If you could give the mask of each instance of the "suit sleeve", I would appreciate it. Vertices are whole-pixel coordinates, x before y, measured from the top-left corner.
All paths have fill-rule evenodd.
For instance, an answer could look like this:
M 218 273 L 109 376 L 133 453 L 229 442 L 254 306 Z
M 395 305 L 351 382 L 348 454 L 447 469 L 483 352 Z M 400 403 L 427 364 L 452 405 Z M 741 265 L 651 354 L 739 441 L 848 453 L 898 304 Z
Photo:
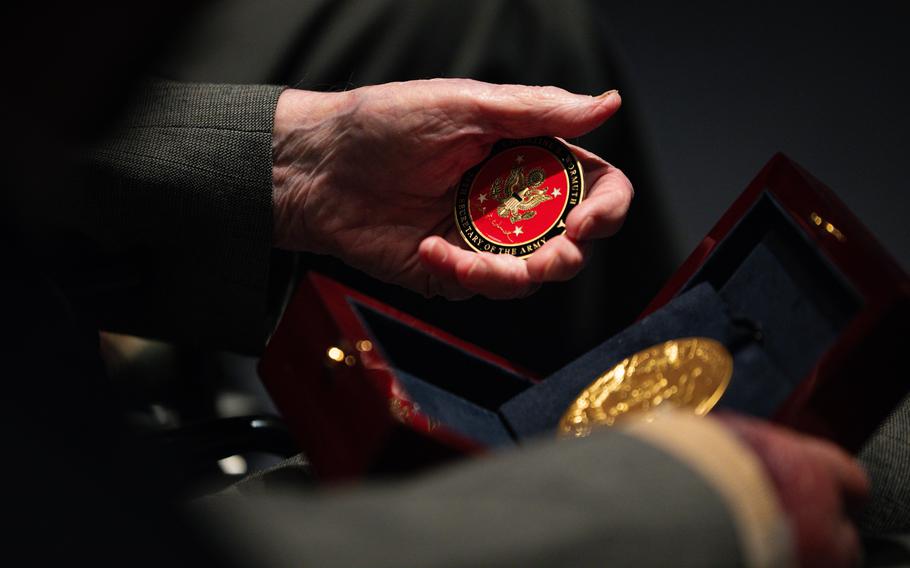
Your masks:
M 728 432 L 707 420 L 677 417 L 624 432 L 601 432 L 582 440 L 543 440 L 527 447 L 461 463 L 414 480 L 316 494 L 300 492 L 227 494 L 210 499 L 203 509 L 220 542 L 230 542 L 238 558 L 254 559 L 258 566 L 487 567 L 630 566 L 793 566 L 788 526 L 778 506 L 776 495 L 758 460 Z
M 268 332 L 272 225 L 272 161 L 271 138 L 275 107 L 281 88 L 272 86 L 237 86 L 152 82 L 144 86 L 119 127 L 83 157 L 84 178 L 81 189 L 70 195 L 64 224 L 74 229 L 80 251 L 93 251 L 77 265 L 82 272 L 71 287 L 76 300 L 88 306 L 101 328 L 182 342 L 254 352 L 260 349 Z

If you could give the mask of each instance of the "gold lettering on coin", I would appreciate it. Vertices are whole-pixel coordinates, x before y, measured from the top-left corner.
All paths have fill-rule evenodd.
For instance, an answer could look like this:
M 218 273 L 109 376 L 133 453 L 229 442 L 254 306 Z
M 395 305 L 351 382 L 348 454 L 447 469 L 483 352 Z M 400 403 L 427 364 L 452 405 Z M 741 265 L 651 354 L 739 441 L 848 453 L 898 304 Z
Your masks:
M 698 337 L 671 340 L 635 353 L 604 373 L 588 386 L 567 409 L 558 426 L 558 433 L 563 436 L 583 437 L 599 426 L 611 426 L 632 415 L 644 415 L 645 419 L 652 419 L 657 412 L 671 408 L 683 409 L 699 416 L 705 415 L 714 407 L 728 386 L 733 370 L 733 358 L 722 344 L 712 339 Z

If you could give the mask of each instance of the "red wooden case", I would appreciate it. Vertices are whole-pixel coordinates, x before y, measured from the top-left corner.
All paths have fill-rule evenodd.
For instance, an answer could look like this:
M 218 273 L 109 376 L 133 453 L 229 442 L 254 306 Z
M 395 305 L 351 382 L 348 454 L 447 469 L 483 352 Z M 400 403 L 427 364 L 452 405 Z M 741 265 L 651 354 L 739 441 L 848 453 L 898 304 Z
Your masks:
M 260 362 L 260 375 L 319 476 L 330 479 L 413 469 L 521 439 L 520 420 L 510 422 L 505 403 L 531 390 L 540 379 L 505 360 L 324 277 L 312 273 L 302 280 Z M 767 321 L 786 321 L 788 308 L 754 290 L 764 287 L 762 263 L 754 260 L 758 244 L 780 257 L 771 265 L 783 270 L 795 293 L 802 294 L 833 339 L 813 345 L 811 364 L 795 363 L 802 378 L 768 417 L 797 428 L 827 437 L 854 451 L 910 388 L 910 377 L 901 371 L 901 346 L 908 336 L 910 284 L 906 275 L 834 194 L 787 158 L 779 154 L 770 161 L 641 315 L 655 314 L 688 291 L 707 282 L 719 292 L 735 284 L 755 296 L 755 314 L 770 314 Z M 779 323 L 770 327 L 779 343 L 789 341 Z M 422 390 L 418 398 L 434 405 L 429 410 L 414 401 L 415 388 Z M 810 328 L 794 322 L 793 333 Z M 458 420 L 471 428 L 449 427 Z
M 391 365 L 358 310 L 384 316 L 406 328 L 420 331 L 426 338 L 483 361 L 533 383 L 533 375 L 501 358 L 323 276 L 311 272 L 302 279 L 266 349 L 259 366 L 260 376 L 318 475 L 327 479 L 338 479 L 367 474 L 382 474 L 430 465 L 462 455 L 482 451 L 486 445 L 452 431 L 412 402 Z
M 903 348 L 910 337 L 910 282 L 907 275 L 861 222 L 831 190 L 783 154 L 776 154 L 727 211 L 644 311 L 642 317 L 654 312 L 690 285 L 693 278 L 724 242 L 740 227 L 750 211 L 764 198 L 772 199 L 800 231 L 824 262 L 828 263 L 856 296 L 860 306 L 832 345 L 820 356 L 799 387 L 775 415 L 775 420 L 801 430 L 831 439 L 854 452 L 910 389 L 910 378 L 904 370 Z

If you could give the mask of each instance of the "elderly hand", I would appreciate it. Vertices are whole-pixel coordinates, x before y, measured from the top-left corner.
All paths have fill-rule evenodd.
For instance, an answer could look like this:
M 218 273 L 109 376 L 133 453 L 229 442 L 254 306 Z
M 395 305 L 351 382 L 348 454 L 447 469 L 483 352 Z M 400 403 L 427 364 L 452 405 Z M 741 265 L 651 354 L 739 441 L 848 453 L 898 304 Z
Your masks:
M 584 242 L 614 234 L 621 226 L 633 195 L 631 184 L 621 171 L 586 150 L 570 145 L 585 169 L 587 196 L 568 216 L 566 234 L 551 240 L 527 260 L 465 250 L 453 218 L 454 190 L 463 173 L 482 160 L 497 140 L 545 135 L 577 137 L 603 124 L 622 104 L 616 91 L 596 97 L 573 94 L 557 88 L 497 85 L 456 78 L 376 85 L 339 93 L 287 90 L 279 97 L 273 134 L 274 164 L 275 246 L 332 255 L 376 277 L 422 293 L 456 299 L 478 294 L 493 298 L 512 298 L 530 294 L 540 283 L 571 279 L 585 262 Z

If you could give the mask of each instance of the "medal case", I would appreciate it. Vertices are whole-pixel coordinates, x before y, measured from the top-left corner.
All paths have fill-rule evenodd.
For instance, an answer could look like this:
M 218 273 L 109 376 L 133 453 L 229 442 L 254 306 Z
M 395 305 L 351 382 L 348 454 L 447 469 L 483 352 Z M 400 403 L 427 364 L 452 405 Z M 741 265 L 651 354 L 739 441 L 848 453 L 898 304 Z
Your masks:
M 767 164 L 633 324 L 545 379 L 327 278 L 310 273 L 300 283 L 261 360 L 259 374 L 319 476 L 328 479 L 406 471 L 540 436 L 554 436 L 560 418 L 579 393 L 599 376 L 631 354 L 667 340 L 698 336 L 720 340 L 734 357 L 733 376 L 717 407 L 769 419 L 827 438 L 854 452 L 910 389 L 910 377 L 902 372 L 903 348 L 910 331 L 910 282 L 904 272 L 834 194 L 784 155 L 777 155 Z

